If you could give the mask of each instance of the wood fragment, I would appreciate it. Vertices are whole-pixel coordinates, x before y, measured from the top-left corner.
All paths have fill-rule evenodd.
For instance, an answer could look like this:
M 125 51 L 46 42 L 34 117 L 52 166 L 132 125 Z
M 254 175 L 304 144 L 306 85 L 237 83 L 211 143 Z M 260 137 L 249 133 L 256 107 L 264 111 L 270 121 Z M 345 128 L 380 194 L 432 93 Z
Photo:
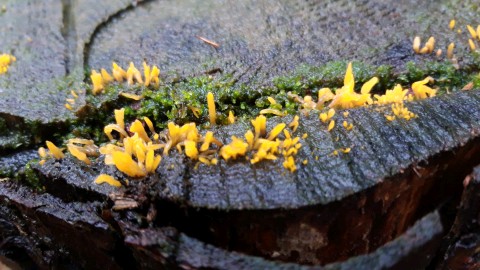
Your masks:
M 207 44 L 215 48 L 216 49 L 217 49 L 221 46 L 219 44 L 206 38 L 199 36 L 197 36 L 195 37 Z

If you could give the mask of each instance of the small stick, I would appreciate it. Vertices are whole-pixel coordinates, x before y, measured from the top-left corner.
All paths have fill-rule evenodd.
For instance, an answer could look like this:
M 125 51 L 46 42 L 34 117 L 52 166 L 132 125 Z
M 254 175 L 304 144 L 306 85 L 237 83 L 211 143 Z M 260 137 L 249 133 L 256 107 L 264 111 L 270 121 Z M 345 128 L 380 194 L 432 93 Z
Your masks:
M 198 39 L 215 48 L 216 49 L 217 49 L 221 46 L 219 44 L 213 41 L 209 40 L 206 38 L 200 36 L 196 36 Z

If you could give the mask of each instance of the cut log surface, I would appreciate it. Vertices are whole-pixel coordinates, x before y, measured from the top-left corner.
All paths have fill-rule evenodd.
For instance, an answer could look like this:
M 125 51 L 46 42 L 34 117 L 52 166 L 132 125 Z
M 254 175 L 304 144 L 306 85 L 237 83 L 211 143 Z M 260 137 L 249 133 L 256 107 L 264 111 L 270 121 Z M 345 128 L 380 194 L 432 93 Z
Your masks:
M 7 8 L 0 13 L 0 53 L 11 53 L 18 58 L 0 78 L 0 118 L 8 127 L 0 132 L 0 254 L 22 263 L 21 267 L 87 269 L 147 268 L 290 269 L 382 269 L 403 269 L 426 266 L 437 248 L 442 229 L 436 208 L 461 191 L 460 179 L 480 163 L 480 93 L 478 88 L 405 104 L 418 118 L 388 122 L 385 117 L 391 108 L 368 107 L 351 109 L 347 118 L 339 111 L 335 117 L 337 125 L 330 133 L 315 113 L 301 118 L 296 137 L 308 133 L 296 158 L 298 169 L 292 173 L 283 168 L 281 159 L 252 164 L 247 160 L 221 161 L 215 166 L 200 165 L 174 152 L 163 158 L 156 173 L 118 188 L 92 183 L 99 174 L 106 173 L 126 183 L 126 176 L 99 158 L 89 167 L 70 156 L 60 160 L 50 159 L 43 165 L 31 165 L 41 190 L 35 191 L 25 182 L 11 180 L 36 153 L 31 148 L 67 129 L 67 125 L 77 117 L 63 106 L 71 90 L 85 89 L 83 82 L 90 83 L 85 71 L 111 67 L 113 60 L 125 68 L 131 60 L 139 67 L 143 60 L 160 67 L 165 81 L 217 71 L 233 77 L 238 85 L 246 84 L 261 91 L 277 77 L 290 74 L 301 65 L 321 66 L 330 61 L 358 61 L 371 65 L 387 64 L 397 74 L 404 71 L 409 60 L 418 63 L 438 59 L 433 55 L 416 55 L 411 50 L 413 36 L 435 36 L 438 48 L 442 48 L 459 36 L 448 28 L 448 20 L 455 18 L 459 24 L 477 23 L 479 7 L 475 1 L 454 2 L 378 1 L 191 1 L 70 0 L 56 1 L 1 1 Z M 479 236 L 459 220 L 454 228 L 446 264 L 454 265 L 471 239 L 478 243 Z M 243 137 L 251 123 L 240 121 L 232 125 L 212 128 L 219 139 L 227 143 L 232 135 Z M 459 57 L 460 68 L 469 74 L 479 68 L 469 65 L 469 57 Z M 280 121 L 290 123 L 292 116 L 268 119 L 268 130 Z M 353 130 L 347 132 L 341 125 L 344 119 L 354 124 Z M 85 103 L 85 91 L 78 91 L 77 106 Z M 475 198 L 472 191 L 464 196 L 464 207 Z M 459 55 L 469 52 L 468 47 L 458 45 L 455 52 Z M 352 152 L 333 155 L 334 150 L 348 147 Z M 220 44 L 216 48 L 205 39 Z M 477 214 L 464 210 L 464 216 Z
M 344 119 L 354 124 L 354 130 L 348 131 L 339 125 L 330 132 L 326 131 L 326 125 L 319 121 L 316 114 L 301 117 L 297 135 L 308 134 L 307 139 L 301 139 L 302 146 L 297 157 L 298 172 L 289 173 L 282 165 L 282 160 L 264 162 L 253 165 L 248 161 L 243 159 L 226 162 L 221 160 L 218 166 L 207 166 L 202 164 L 195 169 L 195 163 L 175 153 L 163 160 L 155 175 L 151 177 L 156 183 L 152 190 L 159 199 L 167 199 L 181 202 L 187 206 L 229 210 L 254 209 L 292 209 L 309 205 L 324 204 L 339 200 L 380 183 L 386 178 L 400 173 L 415 164 L 425 161 L 434 156 L 476 140 L 480 132 L 480 91 L 470 91 L 437 97 L 409 104 L 411 110 L 420 117 L 407 121 L 387 121 L 384 115 L 390 111 L 388 107 L 380 111 L 374 108 L 361 108 L 351 110 L 347 119 L 340 115 L 336 118 L 336 123 L 342 123 Z M 60 161 L 51 160 L 37 169 L 48 178 L 67 179 L 69 184 L 81 183 L 87 189 L 92 189 L 88 183 L 99 173 L 102 161 L 98 161 L 98 167 L 90 168 L 68 158 Z M 247 129 L 245 124 L 240 123 L 222 128 L 221 139 L 226 143 L 232 135 L 241 137 Z M 347 154 L 331 155 L 335 149 L 350 147 L 352 151 Z M 287 123 L 291 121 L 291 117 L 271 119 L 270 128 L 280 120 Z M 302 160 L 308 160 L 307 166 L 302 164 Z

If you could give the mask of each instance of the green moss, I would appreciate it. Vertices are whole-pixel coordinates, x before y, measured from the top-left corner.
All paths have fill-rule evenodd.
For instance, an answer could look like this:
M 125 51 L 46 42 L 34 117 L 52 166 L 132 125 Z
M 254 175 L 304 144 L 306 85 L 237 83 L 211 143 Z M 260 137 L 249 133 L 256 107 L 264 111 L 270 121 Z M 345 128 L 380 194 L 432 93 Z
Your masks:
M 130 122 L 138 118 L 149 117 L 159 129 L 165 128 L 168 121 L 173 121 L 180 125 L 188 122 L 196 122 L 199 126 L 208 122 L 208 109 L 206 103 L 206 96 L 208 92 L 212 92 L 215 98 L 219 124 L 228 122 L 226 117 L 231 110 L 237 117 L 247 119 L 257 115 L 263 108 L 271 108 L 285 111 L 290 114 L 297 114 L 299 105 L 289 98 L 288 92 L 302 96 L 309 95 L 315 97 L 321 88 L 328 87 L 333 89 L 342 86 L 348 61 L 334 61 L 318 67 L 305 65 L 298 67 L 293 73 L 277 77 L 270 83 L 266 82 L 264 87 L 258 88 L 236 82 L 232 75 L 217 74 L 213 75 L 204 75 L 187 78 L 176 77 L 172 82 L 163 84 L 156 90 L 142 86 L 128 86 L 124 83 L 113 83 L 107 86 L 102 94 L 94 96 L 87 92 L 86 99 L 86 105 L 76 113 L 78 117 L 71 125 L 68 134 L 59 140 L 64 141 L 72 137 L 79 137 L 88 138 L 100 143 L 107 139 L 103 132 L 103 127 L 109 123 L 114 123 L 113 109 L 125 108 L 125 122 Z M 407 63 L 405 72 L 394 74 L 393 67 L 384 65 L 378 66 L 371 65 L 360 62 L 352 62 L 357 91 L 367 81 L 373 77 L 379 77 L 379 82 L 371 92 L 382 94 L 386 89 L 391 89 L 397 83 L 408 86 L 415 81 L 421 80 L 428 76 L 432 76 L 435 80 L 435 86 L 441 89 L 439 93 L 461 89 L 464 85 L 473 80 L 475 87 L 480 87 L 480 79 L 471 74 L 478 68 L 479 57 L 472 55 L 467 59 L 469 64 L 458 70 L 448 61 L 431 61 L 418 64 L 411 62 Z M 135 101 L 119 96 L 121 92 L 133 93 L 145 97 L 140 101 Z M 69 80 L 64 80 L 59 87 L 66 89 L 73 84 Z M 278 104 L 271 104 L 266 97 L 273 97 Z M 199 116 L 194 115 L 194 110 L 198 110 Z
M 34 189 L 38 191 L 42 191 L 45 189 L 42 185 L 41 180 L 38 175 L 32 167 L 34 164 L 38 164 L 38 160 L 33 160 L 28 163 L 27 163 L 25 167 L 22 175 L 18 176 L 17 175 L 17 179 L 21 179 L 28 185 Z

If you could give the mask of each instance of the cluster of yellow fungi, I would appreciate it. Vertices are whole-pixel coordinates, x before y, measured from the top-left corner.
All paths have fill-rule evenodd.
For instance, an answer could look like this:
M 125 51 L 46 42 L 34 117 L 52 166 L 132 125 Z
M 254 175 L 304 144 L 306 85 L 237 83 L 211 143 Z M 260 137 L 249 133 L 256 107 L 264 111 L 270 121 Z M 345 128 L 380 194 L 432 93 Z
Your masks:
M 131 61 L 126 71 L 116 63 L 114 61 L 112 64 L 112 76 L 103 68 L 98 73 L 96 70 L 92 70 L 90 77 L 93 85 L 92 90 L 92 94 L 96 95 L 100 93 L 104 90 L 106 85 L 115 81 L 120 83 L 126 80 L 128 85 L 132 85 L 137 84 L 143 85 L 147 87 L 151 85 L 158 87 L 160 80 L 159 78 L 160 72 L 159 68 L 156 66 L 151 67 L 144 62 L 143 63 L 143 78 L 141 73 L 135 66 Z M 134 99 L 139 100 L 141 97 L 132 94 L 126 93 L 122 93 L 125 97 Z
M 12 63 L 16 61 L 16 57 L 12 55 L 8 54 L 0 54 L 0 75 L 5 73 L 8 71 L 9 67 Z
M 169 155 L 170 151 L 176 151 L 198 164 L 216 165 L 220 159 L 227 161 L 243 158 L 253 164 L 266 160 L 276 160 L 283 157 L 283 167 L 291 172 L 296 171 L 297 167 L 295 157 L 302 146 L 300 139 L 308 138 L 308 134 L 304 134 L 300 137 L 294 135 L 299 125 L 299 115 L 295 116 L 289 124 L 280 123 L 267 132 L 267 119 L 262 113 L 251 121 L 252 128 L 245 133 L 243 137 L 232 136 L 229 143 L 222 143 L 211 130 L 201 134 L 194 122 L 180 126 L 170 121 L 166 129 L 157 133 L 151 120 L 147 117 L 135 120 L 127 127 L 124 121 L 124 109 L 114 110 L 115 122 L 104 127 L 104 131 L 110 142 L 100 147 L 96 146 L 93 141 L 79 138 L 70 139 L 66 144 L 69 154 L 88 165 L 92 164 L 90 158 L 104 157 L 104 164 L 114 166 L 128 177 L 142 178 L 155 172 L 160 164 L 163 156 Z M 331 131 L 335 126 L 336 110 L 372 105 L 391 105 L 393 115 L 384 115 L 388 120 L 392 121 L 397 118 L 408 120 L 417 116 L 404 107 L 404 101 L 434 97 L 437 91 L 425 85 L 433 80 L 429 77 L 412 84 L 411 89 L 403 89 L 401 85 L 397 85 L 383 95 L 370 95 L 371 90 L 379 81 L 376 76 L 362 85 L 359 94 L 355 90 L 355 83 L 351 62 L 347 67 L 343 86 L 333 91 L 328 88 L 321 88 L 318 93 L 318 99 L 316 103 L 311 96 L 302 97 L 290 93 L 290 97 L 300 103 L 301 111 L 306 114 L 313 110 L 319 111 L 319 120 L 327 125 L 327 130 Z M 129 83 L 133 83 L 133 78 L 139 83 L 159 83 L 158 79 L 143 81 L 138 71 L 131 65 L 130 71 L 125 72 L 114 63 L 113 74 L 115 80 L 120 81 L 126 78 Z M 39 150 L 42 165 L 48 157 L 60 159 L 65 156 L 62 150 L 48 140 L 46 143 L 48 150 L 42 147 Z M 216 125 L 216 112 L 214 94 L 209 92 L 206 97 L 209 114 L 210 126 Z M 101 174 L 95 180 L 96 184 L 106 183 L 117 187 L 123 185 L 111 175 Z M 99 80 L 92 76 L 93 87 L 100 87 L 95 83 L 108 81 L 109 74 L 102 69 Z M 351 147 L 335 149 L 331 155 L 347 154 L 351 151 Z M 353 123 L 344 120 L 342 126 L 348 131 L 353 129 Z M 157 71 L 151 73 L 145 64 L 145 77 L 158 76 Z M 235 123 L 235 117 L 230 110 L 228 118 L 230 123 Z M 268 97 L 269 103 L 276 104 L 275 99 Z M 343 111 L 343 116 L 348 118 L 348 111 Z M 272 114 L 285 115 L 279 111 Z M 301 162 L 306 166 L 308 159 Z M 72 96 L 77 96 L 76 92 L 72 91 Z M 94 72 L 95 77 L 99 74 Z
M 372 105 L 391 105 L 393 115 L 385 115 L 386 118 L 391 121 L 397 118 L 408 120 L 417 116 L 408 110 L 404 105 L 404 101 L 411 101 L 415 99 L 419 100 L 435 96 L 437 91 L 426 85 L 430 82 L 433 82 L 433 78 L 428 77 L 420 81 L 415 82 L 411 85 L 411 89 L 403 89 L 401 85 L 397 84 L 393 89 L 386 90 L 385 94 L 381 95 L 376 94 L 372 96 L 370 93 L 372 89 L 379 81 L 377 77 L 373 77 L 362 85 L 360 89 L 360 93 L 355 92 L 355 82 L 351 64 L 349 62 L 344 79 L 344 85 L 340 88 L 333 91 L 329 88 L 323 88 L 319 90 L 317 103 L 311 96 L 301 97 L 297 95 L 289 93 L 291 98 L 300 103 L 305 114 L 314 109 L 321 110 L 328 107 L 328 111 L 324 111 L 319 114 L 319 118 L 323 123 L 328 124 L 327 129 L 329 131 L 335 127 L 335 121 L 331 119 L 335 116 L 335 109 L 349 109 L 357 107 Z M 345 121 L 342 126 L 348 130 L 353 129 L 353 124 Z
M 433 52 L 435 47 L 435 38 L 431 36 L 423 47 L 421 47 L 421 40 L 419 36 L 416 36 L 413 41 L 413 49 L 415 53 L 420 54 L 429 54 Z M 475 42 L 480 42 L 480 25 L 478 25 L 476 29 L 470 25 L 467 25 L 466 28 L 470 35 L 470 39 L 469 37 L 468 42 L 471 52 L 476 51 L 477 46 Z M 451 42 L 447 47 L 447 59 L 454 59 L 454 53 L 455 43 Z M 456 23 L 456 21 L 452 19 L 449 23 L 449 29 L 454 30 Z M 442 54 L 442 49 L 438 49 L 436 52 L 437 57 L 440 57 Z M 456 31 L 460 34 L 463 32 L 459 29 Z

